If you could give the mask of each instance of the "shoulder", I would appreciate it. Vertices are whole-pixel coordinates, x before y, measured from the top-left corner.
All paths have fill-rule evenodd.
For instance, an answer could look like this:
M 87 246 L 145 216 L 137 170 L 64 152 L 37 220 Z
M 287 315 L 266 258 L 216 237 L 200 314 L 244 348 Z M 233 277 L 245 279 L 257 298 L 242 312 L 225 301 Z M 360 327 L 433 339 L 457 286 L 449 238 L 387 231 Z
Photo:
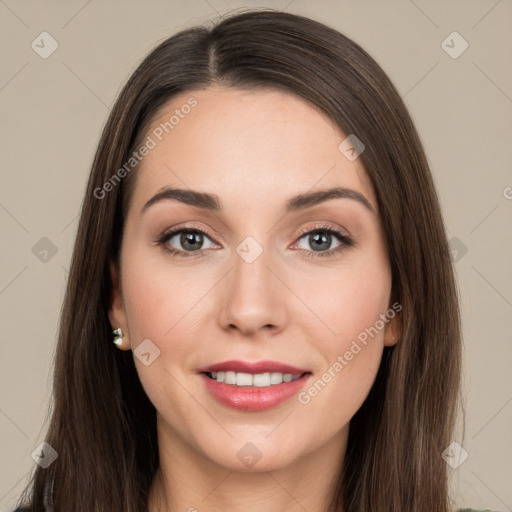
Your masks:
M 55 477 L 55 469 L 54 469 L 44 485 L 44 492 L 42 502 L 42 506 L 45 512 L 56 512 L 54 508 L 53 501 L 53 497 Z M 33 512 L 33 502 L 26 502 L 22 505 L 20 505 L 12 512 Z

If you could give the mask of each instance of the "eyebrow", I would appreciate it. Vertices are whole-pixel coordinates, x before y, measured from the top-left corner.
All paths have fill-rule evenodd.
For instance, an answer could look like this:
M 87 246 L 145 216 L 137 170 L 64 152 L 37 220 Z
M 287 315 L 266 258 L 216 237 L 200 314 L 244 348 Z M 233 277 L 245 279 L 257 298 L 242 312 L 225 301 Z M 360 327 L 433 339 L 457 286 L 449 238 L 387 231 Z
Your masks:
M 354 190 L 342 187 L 335 187 L 301 194 L 294 196 L 286 202 L 282 214 L 286 214 L 312 207 L 331 199 L 350 199 L 358 202 L 373 213 L 374 209 L 365 196 Z M 141 214 L 145 212 L 149 207 L 163 200 L 175 200 L 191 206 L 219 213 L 222 209 L 221 203 L 217 195 L 191 190 L 165 187 L 146 202 L 142 209 Z

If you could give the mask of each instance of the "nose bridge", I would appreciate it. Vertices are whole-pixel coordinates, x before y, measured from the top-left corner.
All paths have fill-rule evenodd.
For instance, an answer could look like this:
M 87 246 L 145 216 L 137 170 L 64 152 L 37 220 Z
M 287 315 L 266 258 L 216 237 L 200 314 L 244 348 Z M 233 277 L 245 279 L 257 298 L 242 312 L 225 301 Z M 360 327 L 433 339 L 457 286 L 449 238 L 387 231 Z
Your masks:
M 264 242 L 259 242 L 254 237 L 248 236 L 237 247 L 234 256 L 234 267 L 228 278 L 226 297 L 222 310 L 222 322 L 225 328 L 234 326 L 245 333 L 254 333 L 264 326 L 280 327 L 284 320 L 284 304 L 280 297 L 279 285 L 274 274 L 270 269 L 273 260 L 270 248 L 263 246 Z
M 268 281 L 271 273 L 268 268 L 269 264 L 269 250 L 260 245 L 256 246 L 254 241 L 246 240 L 237 247 L 236 251 L 235 266 L 233 274 L 233 287 L 245 295 L 254 295 L 254 298 L 266 289 L 268 291 L 269 285 Z

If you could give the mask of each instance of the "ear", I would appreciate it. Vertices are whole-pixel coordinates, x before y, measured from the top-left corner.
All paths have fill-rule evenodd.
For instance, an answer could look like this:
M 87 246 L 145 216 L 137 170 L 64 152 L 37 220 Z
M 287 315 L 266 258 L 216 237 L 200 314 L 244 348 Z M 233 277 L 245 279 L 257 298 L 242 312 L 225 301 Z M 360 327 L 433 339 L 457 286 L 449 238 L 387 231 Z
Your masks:
M 113 329 L 121 328 L 123 335 L 123 344 L 117 347 L 123 350 L 130 350 L 129 335 L 127 327 L 126 316 L 122 295 L 120 276 L 120 272 L 117 264 L 113 262 L 110 263 L 111 287 L 111 291 L 109 311 L 108 314 L 110 323 Z
M 388 312 L 393 311 L 395 316 L 391 317 L 387 312 L 386 316 L 390 319 L 389 320 L 386 325 L 384 333 L 384 346 L 392 346 L 396 344 L 400 339 L 402 335 L 402 318 L 400 312 L 402 310 L 402 306 L 398 302 L 394 302 L 393 307 L 388 308 Z

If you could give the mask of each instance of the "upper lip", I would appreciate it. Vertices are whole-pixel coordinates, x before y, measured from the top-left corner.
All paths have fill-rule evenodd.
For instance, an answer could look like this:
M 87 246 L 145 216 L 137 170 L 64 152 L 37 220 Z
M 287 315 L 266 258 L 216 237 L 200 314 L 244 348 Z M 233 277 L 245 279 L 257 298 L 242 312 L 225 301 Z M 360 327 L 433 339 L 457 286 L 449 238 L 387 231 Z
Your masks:
M 299 368 L 275 361 L 266 360 L 253 362 L 236 360 L 230 360 L 203 367 L 197 370 L 198 373 L 202 373 L 222 371 L 231 371 L 255 374 L 268 373 L 266 372 L 286 373 L 298 375 L 308 372 L 308 370 Z

